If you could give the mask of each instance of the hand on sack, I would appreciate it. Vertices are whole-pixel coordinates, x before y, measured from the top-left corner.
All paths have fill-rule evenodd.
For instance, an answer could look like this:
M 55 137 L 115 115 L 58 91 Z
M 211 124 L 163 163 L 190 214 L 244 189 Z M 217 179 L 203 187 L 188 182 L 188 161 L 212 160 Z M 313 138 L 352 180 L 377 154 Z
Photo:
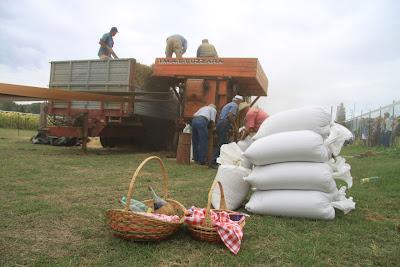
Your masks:
M 239 140 L 243 140 L 248 136 L 249 132 L 248 130 L 244 129 L 240 132 L 240 136 Z

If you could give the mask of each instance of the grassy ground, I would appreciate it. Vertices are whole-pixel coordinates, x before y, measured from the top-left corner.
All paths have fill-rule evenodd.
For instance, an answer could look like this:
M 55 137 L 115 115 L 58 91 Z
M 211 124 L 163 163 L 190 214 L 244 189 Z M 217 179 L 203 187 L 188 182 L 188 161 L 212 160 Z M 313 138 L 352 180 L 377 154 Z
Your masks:
M 334 221 L 321 221 L 252 215 L 247 224 L 241 251 L 235 256 L 222 246 L 193 241 L 183 229 L 167 241 L 156 243 L 137 243 L 124 241 L 110 236 L 106 228 L 104 213 L 107 209 L 119 207 L 117 199 L 126 193 L 132 174 L 141 161 L 150 155 L 127 150 L 103 150 L 94 145 L 85 156 L 78 147 L 67 148 L 29 144 L 29 138 L 35 132 L 10 130 L 0 129 L 0 266 L 32 265 L 91 266 L 254 266 L 277 265 L 357 266 L 380 265 L 384 266 L 397 265 L 400 261 L 399 205 L 400 201 L 400 150 L 375 150 L 377 155 L 369 157 L 353 157 L 367 150 L 358 146 L 345 148 L 342 154 L 347 156 L 355 179 L 353 188 L 349 192 L 357 203 L 356 210 L 344 216 L 339 210 Z M 216 171 L 200 166 L 177 166 L 173 159 L 167 159 L 165 154 L 156 153 L 163 158 L 169 173 L 171 196 L 188 207 L 192 205 L 205 206 L 207 193 Z M 133 196 L 139 200 L 147 196 L 146 185 L 151 184 L 160 192 L 159 169 L 156 163 L 147 165 L 137 184 L 137 193 Z M 359 178 L 378 175 L 380 180 L 360 185 Z

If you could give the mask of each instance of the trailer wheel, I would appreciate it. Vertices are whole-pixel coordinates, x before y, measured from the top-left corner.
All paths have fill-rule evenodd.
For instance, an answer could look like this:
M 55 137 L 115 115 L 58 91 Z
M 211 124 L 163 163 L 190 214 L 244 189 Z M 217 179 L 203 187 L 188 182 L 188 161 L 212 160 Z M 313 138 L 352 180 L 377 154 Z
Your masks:
M 100 142 L 103 148 L 104 148 L 108 147 L 107 138 L 105 137 L 100 136 Z
M 116 144 L 114 138 L 110 137 L 108 137 L 100 136 L 100 142 L 103 147 L 103 148 L 107 148 L 107 147 L 111 148 L 115 147 Z

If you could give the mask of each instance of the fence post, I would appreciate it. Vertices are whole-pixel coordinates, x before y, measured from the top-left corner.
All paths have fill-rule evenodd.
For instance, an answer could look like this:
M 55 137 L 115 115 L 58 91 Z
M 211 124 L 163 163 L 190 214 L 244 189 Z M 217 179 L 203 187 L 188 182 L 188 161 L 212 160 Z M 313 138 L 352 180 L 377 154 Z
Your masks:
M 17 118 L 17 136 L 19 136 L 19 131 L 20 117 L 20 113 L 18 113 Z
M 83 124 L 81 129 L 82 141 L 82 149 L 86 155 L 87 151 L 87 147 L 88 131 L 88 114 L 87 112 L 83 114 Z
M 382 144 L 382 125 L 383 127 L 382 122 L 382 108 L 380 105 L 379 110 L 379 130 L 378 137 L 379 135 L 378 142 L 378 146 L 381 146 Z
M 43 129 L 47 127 L 47 115 L 45 111 L 46 104 L 44 102 L 40 104 L 40 114 L 39 125 L 39 129 Z
M 369 111 L 368 126 L 368 146 L 371 147 L 372 145 L 372 137 L 373 139 L 372 134 L 371 127 L 372 123 L 371 118 L 371 110 Z
M 357 135 L 357 125 L 356 110 L 356 105 L 354 102 L 353 117 L 353 123 L 354 121 L 353 125 L 353 129 L 356 137 Z
M 361 109 L 360 118 L 360 128 L 359 126 L 360 130 L 359 129 L 360 133 L 360 137 L 362 138 L 360 138 L 362 143 L 364 144 L 363 135 L 363 123 L 364 125 L 363 118 L 363 112 Z
M 391 120 L 392 124 L 391 122 L 392 129 L 390 141 L 390 147 L 394 147 L 395 137 L 395 127 L 394 129 L 395 123 L 395 100 L 393 100 L 392 113 L 392 118 Z

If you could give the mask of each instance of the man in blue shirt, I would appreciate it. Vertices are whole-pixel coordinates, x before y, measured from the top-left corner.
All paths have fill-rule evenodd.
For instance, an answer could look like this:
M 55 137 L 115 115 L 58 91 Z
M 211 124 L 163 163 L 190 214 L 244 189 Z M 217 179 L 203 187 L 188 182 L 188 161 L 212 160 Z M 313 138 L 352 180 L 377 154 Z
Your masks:
M 186 52 L 187 48 L 187 41 L 183 36 L 176 34 L 171 36 L 166 39 L 166 47 L 165 54 L 167 58 L 173 57 L 172 56 L 174 52 L 177 58 L 182 58 L 182 55 Z
M 114 52 L 112 48 L 113 48 L 114 43 L 113 38 L 118 32 L 117 28 L 116 27 L 112 27 L 109 33 L 105 33 L 102 37 L 99 42 L 100 46 L 101 46 L 98 52 L 98 55 L 100 59 L 105 60 L 112 59 L 111 55 L 114 59 L 118 59 L 117 55 Z
M 238 128 L 236 124 L 236 118 L 238 110 L 239 104 L 243 101 L 243 97 L 239 95 L 236 95 L 231 102 L 225 105 L 222 109 L 220 114 L 219 119 L 216 125 L 216 129 L 218 137 L 218 144 L 214 152 L 214 156 L 212 161 L 209 166 L 212 168 L 217 168 L 216 161 L 220 153 L 220 149 L 223 144 L 227 144 L 229 140 L 228 132 L 232 128 L 235 134 L 237 134 Z

